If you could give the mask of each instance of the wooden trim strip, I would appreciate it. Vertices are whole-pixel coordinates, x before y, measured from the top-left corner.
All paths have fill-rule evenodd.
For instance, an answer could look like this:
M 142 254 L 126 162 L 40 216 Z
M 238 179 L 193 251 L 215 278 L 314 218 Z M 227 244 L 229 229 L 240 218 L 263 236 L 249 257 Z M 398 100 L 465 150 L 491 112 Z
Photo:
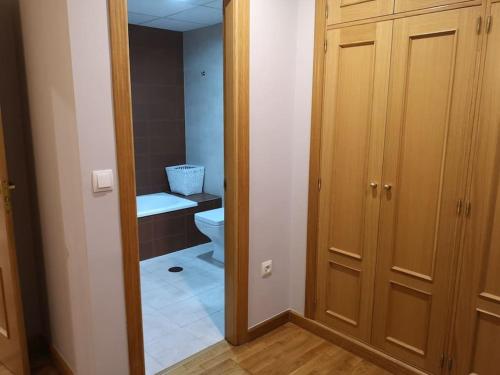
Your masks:
M 326 0 L 316 0 L 315 33 L 314 58 L 313 87 L 310 148 L 308 210 L 307 247 L 306 270 L 306 290 L 305 313 L 306 317 L 313 318 L 315 313 L 316 287 L 316 269 L 318 216 L 319 192 L 320 170 L 320 146 L 323 97 L 323 85 L 324 63 L 325 55 L 324 50 L 326 23 Z
M 359 326 L 358 325 L 358 322 L 348 318 L 331 310 L 326 310 L 326 314 L 327 314 L 334 318 L 338 319 L 355 327 Z
M 59 374 L 64 375 L 73 375 L 73 371 L 72 370 L 69 366 L 66 361 L 61 355 L 56 348 L 51 345 L 49 345 L 49 349 L 50 353 L 51 361 L 53 365 L 57 370 Z
M 412 352 L 423 357 L 425 356 L 425 352 L 424 351 L 395 338 L 387 335 L 386 340 L 394 344 Z
M 249 237 L 249 11 L 249 0 L 225 0 L 224 5 L 224 81 L 225 165 L 225 265 L 226 269 L 225 276 L 226 315 L 225 326 L 226 340 L 235 345 L 244 344 L 248 339 L 248 289 Z
M 144 360 L 141 297 L 140 292 L 139 249 L 136 202 L 134 152 L 129 58 L 128 29 L 128 21 L 126 0 L 108 0 L 113 91 L 118 177 L 123 255 L 124 280 L 126 307 L 129 358 L 130 374 L 135 375 L 144 374 Z
M 490 301 L 498 303 L 500 302 L 500 296 L 495 295 L 491 293 L 485 292 L 483 292 L 479 294 L 479 296 Z
M 329 328 L 317 322 L 304 317 L 290 310 L 290 322 L 291 322 L 333 343 L 395 374 L 422 375 L 427 374 L 419 370 L 388 355 L 364 343 Z
M 248 330 L 248 337 L 250 341 L 254 340 L 274 330 L 290 321 L 290 317 L 291 311 L 287 310 L 253 327 Z
M 497 320 L 500 320 L 500 315 L 494 313 L 480 308 L 477 308 L 476 311 L 480 314 L 482 314 L 488 316 L 489 318 L 493 318 Z
M 362 257 L 358 254 L 357 254 L 347 251 L 335 248 L 336 247 L 332 247 L 328 249 L 332 253 L 337 254 L 351 258 L 358 260 L 362 260 Z
M 417 278 L 418 279 L 426 281 L 433 281 L 433 279 L 431 276 L 416 272 L 400 267 L 396 266 L 395 266 L 394 266 L 390 269 L 396 272 L 400 273 Z
M 398 13 L 381 16 L 370 18 L 328 25 L 327 28 L 328 30 L 360 25 L 365 24 L 393 20 L 426 14 L 458 9 L 482 5 L 482 0 L 475 0 L 473 1 L 465 2 L 446 5 L 416 10 Z

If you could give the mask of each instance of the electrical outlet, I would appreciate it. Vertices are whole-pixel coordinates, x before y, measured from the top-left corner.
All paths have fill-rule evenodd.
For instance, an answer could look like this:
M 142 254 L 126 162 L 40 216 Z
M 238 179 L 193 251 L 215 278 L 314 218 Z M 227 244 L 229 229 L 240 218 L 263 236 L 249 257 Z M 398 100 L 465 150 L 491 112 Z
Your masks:
M 261 263 L 261 277 L 266 278 L 264 277 L 269 277 L 272 273 L 272 260 L 268 260 Z

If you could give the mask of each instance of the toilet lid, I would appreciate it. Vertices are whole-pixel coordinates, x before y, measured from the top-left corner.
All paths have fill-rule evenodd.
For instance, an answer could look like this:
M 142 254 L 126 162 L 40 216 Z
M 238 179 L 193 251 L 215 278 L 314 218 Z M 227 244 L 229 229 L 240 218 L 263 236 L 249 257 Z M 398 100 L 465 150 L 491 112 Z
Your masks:
M 201 222 L 203 222 L 207 224 L 215 226 L 219 226 L 224 224 L 224 208 L 221 208 L 217 209 L 200 212 L 195 214 L 195 218 Z

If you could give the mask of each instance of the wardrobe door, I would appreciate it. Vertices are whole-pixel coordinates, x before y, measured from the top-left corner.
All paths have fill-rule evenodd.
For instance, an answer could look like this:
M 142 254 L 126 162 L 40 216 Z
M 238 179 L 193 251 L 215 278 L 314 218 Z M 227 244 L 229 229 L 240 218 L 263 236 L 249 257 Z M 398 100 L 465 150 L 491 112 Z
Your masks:
M 328 47 L 325 65 L 324 93 L 321 156 L 321 176 L 322 184 L 320 192 L 318 253 L 317 300 L 316 318 L 330 327 L 367 341 L 370 335 L 376 245 L 380 199 L 379 198 L 389 73 L 392 21 L 327 31 Z
M 481 89 L 477 151 L 472 186 L 470 215 L 467 222 L 465 250 L 462 268 L 459 301 L 457 307 L 457 319 L 453 343 L 454 373 L 459 374 L 476 373 L 480 375 L 500 375 L 500 207 L 500 42 L 500 2 L 492 5 L 492 20 L 490 33 L 488 34 L 485 65 Z
M 394 13 L 393 12 L 394 0 L 328 0 L 328 15 L 327 24 L 333 24 L 375 17 Z
M 432 373 L 440 372 L 450 305 L 452 276 L 455 260 L 458 224 L 457 203 L 464 194 L 465 154 L 470 139 L 471 121 L 470 117 L 477 46 L 476 20 L 480 15 L 481 9 L 470 8 L 401 19 L 394 22 L 387 132 L 385 144 L 379 236 L 373 330 L 373 341 L 377 347 L 406 362 Z

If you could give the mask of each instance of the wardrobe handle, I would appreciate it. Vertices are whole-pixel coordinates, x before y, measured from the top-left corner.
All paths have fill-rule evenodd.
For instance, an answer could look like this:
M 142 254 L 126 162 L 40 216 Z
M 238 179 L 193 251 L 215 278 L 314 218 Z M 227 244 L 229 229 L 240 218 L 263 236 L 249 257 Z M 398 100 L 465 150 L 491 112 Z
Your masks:
M 384 187 L 385 190 L 389 192 L 390 191 L 392 190 L 392 185 L 388 184 L 385 184 Z
M 371 182 L 370 185 L 370 186 L 372 189 L 376 189 L 378 186 L 379 185 L 375 182 Z

